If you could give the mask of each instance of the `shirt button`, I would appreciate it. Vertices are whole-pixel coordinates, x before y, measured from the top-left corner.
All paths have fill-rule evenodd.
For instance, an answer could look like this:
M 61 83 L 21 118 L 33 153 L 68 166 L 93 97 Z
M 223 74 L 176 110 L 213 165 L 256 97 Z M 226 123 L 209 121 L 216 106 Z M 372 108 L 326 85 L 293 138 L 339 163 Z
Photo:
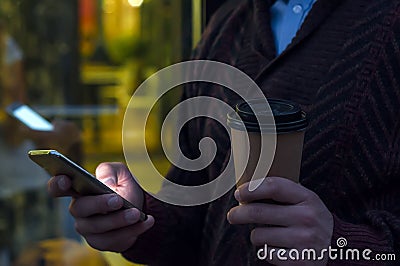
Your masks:
M 298 14 L 302 12 L 303 11 L 303 7 L 299 4 L 295 5 L 294 5 L 292 9 L 292 11 L 296 14 Z

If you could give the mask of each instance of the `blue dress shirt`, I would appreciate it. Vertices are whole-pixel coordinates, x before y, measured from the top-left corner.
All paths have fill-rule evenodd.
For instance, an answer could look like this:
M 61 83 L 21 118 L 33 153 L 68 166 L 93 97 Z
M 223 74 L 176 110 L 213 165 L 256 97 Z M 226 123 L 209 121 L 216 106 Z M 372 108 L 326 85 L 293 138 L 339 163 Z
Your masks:
M 282 53 L 291 42 L 293 38 L 302 24 L 305 18 L 312 7 L 316 0 L 277 0 L 271 8 L 270 10 L 271 14 L 271 22 L 272 30 L 274 37 L 276 50 L 278 55 Z

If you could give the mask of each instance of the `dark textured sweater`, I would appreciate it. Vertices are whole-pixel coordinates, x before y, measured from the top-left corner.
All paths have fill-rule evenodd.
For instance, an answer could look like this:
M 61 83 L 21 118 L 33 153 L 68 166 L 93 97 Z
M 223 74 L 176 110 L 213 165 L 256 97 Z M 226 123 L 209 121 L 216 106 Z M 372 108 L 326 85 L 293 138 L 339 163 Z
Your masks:
M 270 25 L 269 0 L 243 0 L 231 9 L 228 4 L 218 11 L 206 30 L 193 58 L 221 61 L 237 67 L 256 80 L 268 97 L 288 99 L 297 102 L 309 113 L 310 125 L 306 132 L 301 173 L 301 184 L 317 193 L 334 216 L 334 227 L 332 246 L 336 248 L 336 239 L 343 236 L 348 240 L 348 248 L 371 249 L 374 253 L 396 253 L 400 262 L 400 111 L 400 2 L 393 0 L 317 0 L 292 43 L 280 56 L 276 57 Z M 258 261 L 255 253 L 257 249 L 250 244 L 251 225 L 230 225 L 226 219 L 226 213 L 238 202 L 233 198 L 233 190 L 212 203 L 195 207 L 180 207 L 164 204 L 147 195 L 145 211 L 156 218 L 155 226 L 138 239 L 137 243 L 123 254 L 127 259 L 153 265 L 267 265 L 265 261 Z M 199 155 L 198 144 L 203 137 L 210 136 L 217 142 L 218 153 L 213 163 L 204 170 L 197 172 L 186 172 L 172 166 L 167 178 L 182 184 L 190 185 L 208 182 L 217 176 L 224 167 L 230 152 L 229 138 L 222 126 L 212 119 L 199 118 L 190 121 L 181 133 L 181 147 L 186 156 L 194 158 Z M 239 98 L 217 85 L 193 83 L 186 86 L 183 99 L 201 95 L 209 95 L 223 100 L 233 106 Z M 328 262 L 333 265 L 383 265 L 373 261 L 347 261 L 335 260 Z

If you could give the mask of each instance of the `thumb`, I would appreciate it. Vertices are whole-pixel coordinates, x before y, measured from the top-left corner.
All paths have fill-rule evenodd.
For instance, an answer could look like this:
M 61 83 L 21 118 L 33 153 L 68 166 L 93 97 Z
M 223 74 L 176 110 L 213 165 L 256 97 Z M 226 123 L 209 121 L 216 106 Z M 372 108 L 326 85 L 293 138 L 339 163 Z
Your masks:
M 96 178 L 114 190 L 115 190 L 118 185 L 118 170 L 118 166 L 113 163 L 102 163 L 97 166 L 95 174 Z
M 141 208 L 143 204 L 143 199 L 144 197 L 143 192 L 139 185 L 137 184 L 132 175 L 128 169 L 124 164 L 120 163 L 101 163 L 96 170 L 96 176 L 99 180 L 136 206 Z

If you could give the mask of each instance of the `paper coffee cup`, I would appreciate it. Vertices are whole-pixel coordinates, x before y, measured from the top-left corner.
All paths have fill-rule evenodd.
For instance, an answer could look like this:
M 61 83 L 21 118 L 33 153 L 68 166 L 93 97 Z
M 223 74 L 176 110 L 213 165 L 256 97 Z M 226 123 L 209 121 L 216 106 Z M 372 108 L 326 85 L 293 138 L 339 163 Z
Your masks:
M 297 104 L 285 100 L 275 99 L 267 99 L 272 112 L 273 119 L 265 116 L 271 116 L 271 112 L 265 112 L 265 100 L 253 100 L 236 105 L 236 112 L 228 114 L 228 125 L 231 129 L 231 144 L 233 153 L 237 186 L 255 179 L 261 179 L 267 176 L 273 176 L 284 177 L 292 180 L 298 182 L 299 178 L 305 130 L 308 124 L 306 115 Z M 258 162 L 262 165 L 269 166 L 272 160 L 271 167 L 256 167 Z M 275 146 L 275 138 L 276 140 L 276 146 L 275 153 L 273 150 Z M 260 117 L 265 119 L 257 120 L 255 113 L 259 119 Z M 261 139 L 263 139 L 263 144 L 261 148 Z

